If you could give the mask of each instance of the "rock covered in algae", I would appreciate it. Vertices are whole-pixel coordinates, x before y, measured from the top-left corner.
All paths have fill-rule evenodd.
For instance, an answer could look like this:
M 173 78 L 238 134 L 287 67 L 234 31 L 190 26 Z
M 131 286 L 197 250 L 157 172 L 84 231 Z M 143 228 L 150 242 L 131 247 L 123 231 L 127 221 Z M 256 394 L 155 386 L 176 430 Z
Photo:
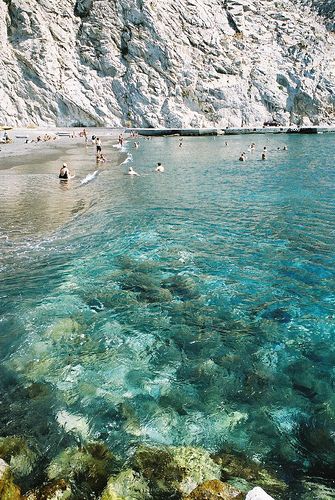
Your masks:
M 71 498 L 72 494 L 71 487 L 67 482 L 63 480 L 59 480 L 48 484 L 44 486 L 39 489 L 32 492 L 28 492 L 23 498 L 26 500 L 66 500 Z
M 31 473 L 37 459 L 37 455 L 28 445 L 25 439 L 19 436 L 0 437 L 0 457 L 9 463 L 11 469 L 15 476 L 26 476 Z
M 142 473 L 145 478 L 149 481 L 154 498 L 159 498 L 160 496 L 177 494 L 182 495 L 188 494 L 200 484 L 207 480 L 216 479 L 220 479 L 220 466 L 213 461 L 208 452 L 200 448 L 188 447 L 167 447 L 163 448 L 142 446 L 135 453 L 133 457 L 133 465 L 135 469 Z
M 335 490 L 334 488 L 321 483 L 317 483 L 310 481 L 302 481 L 302 485 L 304 489 L 300 496 L 301 500 L 309 500 L 313 499 L 322 500 L 327 500 L 335 498 Z
M 260 485 L 268 490 L 272 492 L 281 493 L 287 489 L 287 485 L 272 473 L 246 457 L 242 454 L 236 453 L 237 454 L 226 453 L 214 458 L 216 459 L 214 460 L 221 465 L 222 478 L 227 481 L 234 482 L 233 479 L 236 478 L 245 480 L 250 487 Z
M 4 460 L 0 459 L 0 496 L 1 500 L 17 500 L 21 499 L 20 489 L 14 484 L 10 467 Z
M 51 462 L 47 470 L 47 475 L 50 480 L 55 480 L 64 479 L 87 485 L 87 488 L 96 491 L 101 491 L 107 483 L 107 479 L 113 473 L 114 457 L 105 445 L 99 442 L 92 442 L 81 448 L 75 447 L 71 447 L 64 450 L 56 457 Z
M 224 483 L 218 480 L 210 480 L 206 481 L 193 490 L 187 497 L 184 497 L 184 500 L 243 500 L 244 496 L 241 491 L 226 483 Z
M 102 494 L 101 500 L 148 500 L 152 498 L 150 494 L 149 487 L 146 481 L 142 475 L 130 469 L 121 472 L 116 476 L 110 478 L 107 485 Z
M 246 498 L 245 500 L 274 500 L 273 497 L 272 497 L 266 493 L 263 489 L 259 487 L 256 487 L 247 493 Z

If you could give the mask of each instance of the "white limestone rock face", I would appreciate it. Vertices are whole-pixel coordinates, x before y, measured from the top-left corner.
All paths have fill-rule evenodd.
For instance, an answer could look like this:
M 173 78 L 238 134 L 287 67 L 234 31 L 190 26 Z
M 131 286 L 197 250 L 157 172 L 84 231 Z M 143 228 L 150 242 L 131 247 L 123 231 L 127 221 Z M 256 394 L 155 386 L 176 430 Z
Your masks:
M 335 71 L 334 58 L 335 40 L 331 31 L 335 15 L 326 0 L 314 2 L 316 10 L 295 0 L 177 0 L 0 0 L 0 122 L 16 125 L 73 125 L 199 127 L 258 126 L 273 118 L 283 124 L 325 124 L 334 122 L 335 108 Z

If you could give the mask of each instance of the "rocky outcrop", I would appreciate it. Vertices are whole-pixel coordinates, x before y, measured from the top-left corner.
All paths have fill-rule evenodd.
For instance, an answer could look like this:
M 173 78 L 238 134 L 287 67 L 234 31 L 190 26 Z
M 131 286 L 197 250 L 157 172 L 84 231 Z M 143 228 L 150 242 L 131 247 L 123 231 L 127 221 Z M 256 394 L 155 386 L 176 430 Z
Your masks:
M 0 459 L 0 498 L 3 500 L 20 500 L 21 498 L 20 489 L 14 484 L 11 471 L 9 466 L 4 460 Z
M 330 31 L 334 26 L 334 6 L 327 0 L 306 5 L 290 0 L 271 2 L 264 0 L 221 0 L 217 2 L 190 0 L 114 0 L 0 0 L 0 38 L 2 50 L 0 64 L 0 121 L 16 125 L 40 124 L 77 125 L 197 127 L 256 126 L 273 119 L 283 124 L 311 124 L 334 122 L 335 86 L 335 69 L 333 64 L 334 40 Z

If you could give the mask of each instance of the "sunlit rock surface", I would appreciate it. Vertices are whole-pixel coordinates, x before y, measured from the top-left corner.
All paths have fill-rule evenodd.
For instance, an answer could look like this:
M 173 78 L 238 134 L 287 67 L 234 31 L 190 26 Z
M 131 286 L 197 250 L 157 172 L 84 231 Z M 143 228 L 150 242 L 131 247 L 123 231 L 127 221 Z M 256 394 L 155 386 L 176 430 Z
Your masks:
M 264 0 L 228 0 L 215 2 L 191 0 L 114 0 L 0 0 L 0 36 L 1 46 L 0 75 L 0 122 L 24 125 L 34 124 L 132 126 L 159 126 L 180 127 L 260 125 L 274 119 L 283 124 L 324 124 L 333 122 L 335 97 L 334 40 L 334 7 L 330 2 L 313 0 L 312 4 L 290 0 L 271 2 Z

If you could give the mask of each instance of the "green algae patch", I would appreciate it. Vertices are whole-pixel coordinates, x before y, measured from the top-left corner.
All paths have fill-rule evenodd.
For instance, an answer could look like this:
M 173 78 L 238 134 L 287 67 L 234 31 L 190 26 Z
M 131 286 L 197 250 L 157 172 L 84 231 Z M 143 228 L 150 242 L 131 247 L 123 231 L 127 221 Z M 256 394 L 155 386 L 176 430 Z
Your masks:
M 32 471 L 38 457 L 36 453 L 28 445 L 25 439 L 19 436 L 0 437 L 0 457 L 8 463 L 15 477 L 21 477 L 28 476 Z
M 148 484 L 142 475 L 130 469 L 127 469 L 116 476 L 110 478 L 107 485 L 102 494 L 101 500 L 148 500 L 152 498 L 150 493 Z
M 54 458 L 47 469 L 47 475 L 50 480 L 55 480 L 64 479 L 68 481 L 73 481 L 77 484 L 81 484 L 85 490 L 91 491 L 100 492 L 106 484 L 108 479 L 113 472 L 114 456 L 103 443 L 97 442 L 93 442 L 81 448 L 73 447 L 67 448 Z
M 72 491 L 70 486 L 67 482 L 63 480 L 59 480 L 48 484 L 44 486 L 39 489 L 29 492 L 24 496 L 24 500 L 66 500 L 70 499 L 72 495 Z
M 244 500 L 244 495 L 241 491 L 226 483 L 224 483 L 218 480 L 209 480 L 200 485 L 196 488 L 186 497 L 182 500 Z
M 247 488 L 250 489 L 255 486 L 260 486 L 273 494 L 281 494 L 287 490 L 287 486 L 285 482 L 280 479 L 273 473 L 264 468 L 260 465 L 252 461 L 242 454 L 237 454 L 225 453 L 215 458 L 216 462 L 221 465 L 222 479 L 236 485 L 245 483 Z
M 159 498 L 165 495 L 171 495 L 176 494 L 183 495 L 188 494 L 200 484 L 207 480 L 220 478 L 220 466 L 213 461 L 208 452 L 200 448 L 188 447 L 170 447 L 162 448 L 141 446 L 135 453 L 133 457 L 133 465 L 135 469 L 142 473 L 145 478 L 149 481 L 150 488 L 154 498 Z

